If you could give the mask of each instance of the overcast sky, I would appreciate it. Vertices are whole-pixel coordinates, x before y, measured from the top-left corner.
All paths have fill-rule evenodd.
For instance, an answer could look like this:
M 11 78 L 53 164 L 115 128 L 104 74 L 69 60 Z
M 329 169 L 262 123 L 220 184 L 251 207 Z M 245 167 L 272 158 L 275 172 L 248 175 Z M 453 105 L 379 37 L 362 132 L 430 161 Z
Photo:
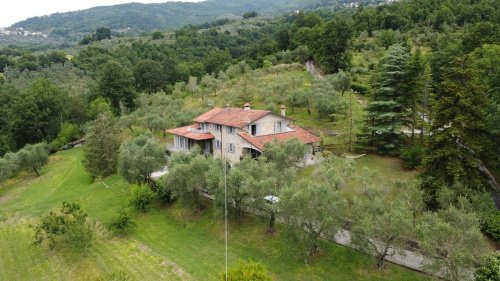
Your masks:
M 147 3 L 164 3 L 172 0 L 149 1 L 145 0 L 64 0 L 2 0 L 0 3 L 0 27 L 7 27 L 19 21 L 26 19 L 30 17 L 46 15 L 57 12 L 64 12 L 71 11 L 99 6 L 106 6 L 132 2 Z M 189 2 L 198 2 L 201 0 L 178 0 L 176 1 Z

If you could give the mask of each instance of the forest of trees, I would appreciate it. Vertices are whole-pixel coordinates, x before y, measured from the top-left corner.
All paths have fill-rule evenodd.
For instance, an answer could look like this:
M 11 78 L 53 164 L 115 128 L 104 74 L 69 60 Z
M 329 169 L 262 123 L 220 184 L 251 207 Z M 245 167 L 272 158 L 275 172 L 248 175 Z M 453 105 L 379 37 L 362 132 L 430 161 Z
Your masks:
M 67 50 L 53 50 L 43 53 L 11 48 L 0 49 L 0 179 L 8 178 L 22 169 L 35 171 L 46 162 L 47 155 L 39 151 L 55 152 L 66 144 L 86 135 L 87 140 L 84 165 L 93 178 L 105 177 L 118 171 L 128 182 L 141 185 L 151 184 L 149 173 L 160 167 L 163 152 L 152 137 L 171 127 L 189 124 L 193 116 L 212 106 L 209 100 L 218 96 L 223 86 L 234 85 L 235 90 L 222 98 L 228 104 L 240 104 L 253 98 L 246 89 L 261 73 L 273 73 L 313 59 L 325 79 L 313 79 L 309 91 L 297 91 L 293 81 L 263 87 L 259 97 L 271 110 L 277 103 L 284 103 L 293 111 L 300 108 L 330 125 L 342 118 L 352 118 L 352 104 L 346 104 L 341 97 L 354 94 L 364 100 L 362 133 L 349 132 L 349 152 L 373 153 L 402 159 L 406 168 L 420 171 L 417 185 L 406 190 L 386 204 L 387 195 L 374 181 L 364 193 L 346 199 L 337 192 L 345 183 L 329 174 L 347 173 L 326 157 L 317 182 L 291 182 L 297 172 L 293 154 L 303 155 L 300 145 L 290 143 L 278 148 L 270 146 L 259 161 L 246 159 L 231 169 L 227 179 L 230 183 L 229 197 L 233 204 L 232 215 L 239 216 L 246 207 L 261 209 L 269 220 L 269 233 L 273 232 L 277 212 L 281 210 L 285 219 L 306 243 L 306 256 L 314 256 L 318 250 L 317 238 L 341 230 L 347 216 L 352 222 L 353 244 L 378 257 L 378 267 L 383 268 L 387 252 L 371 245 L 368 237 L 376 237 L 386 248 L 404 245 L 408 236 L 421 239 L 421 250 L 448 268 L 449 279 L 460 280 L 462 266 L 476 263 L 481 255 L 454 234 L 459 230 L 482 249 L 481 231 L 496 243 L 500 242 L 500 212 L 495 209 L 490 193 L 500 190 L 498 181 L 500 170 L 500 14 L 497 1 L 487 0 L 474 1 L 409 0 L 383 5 L 334 10 L 326 9 L 296 13 L 259 21 L 257 26 L 245 28 L 244 23 L 260 19 L 257 13 L 238 20 L 227 20 L 183 27 L 174 31 L 158 31 L 138 38 L 116 37 L 109 40 L 109 29 L 101 29 L 85 38 L 71 57 L 66 55 Z M 194 154 L 174 155 L 169 162 L 170 174 L 153 187 L 157 197 L 167 203 L 177 198 L 199 212 L 204 209 L 197 190 L 209 185 L 218 205 L 221 199 L 221 181 L 215 177 L 223 165 L 217 160 Z M 153 195 L 137 187 L 138 209 L 145 210 Z M 262 198 L 277 191 L 284 199 L 280 206 L 266 203 Z M 183 109 L 189 97 L 201 101 L 201 108 Z M 469 251 L 461 260 L 453 254 Z M 135 138 L 121 142 L 124 134 Z M 277 159 L 281 155 L 288 155 L 288 159 Z M 185 175 L 197 174 L 196 180 Z M 439 249 L 451 254 L 445 257 Z

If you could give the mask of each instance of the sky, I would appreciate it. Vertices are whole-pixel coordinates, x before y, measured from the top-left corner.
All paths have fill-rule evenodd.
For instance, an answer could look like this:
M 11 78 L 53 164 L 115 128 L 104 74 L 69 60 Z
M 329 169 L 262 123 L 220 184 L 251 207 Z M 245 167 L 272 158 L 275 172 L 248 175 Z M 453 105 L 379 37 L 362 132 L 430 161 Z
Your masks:
M 145 0 L 67 0 L 2 0 L 0 4 L 0 27 L 7 27 L 19 21 L 26 19 L 30 17 L 48 15 L 57 12 L 67 12 L 99 6 L 106 6 L 132 2 L 145 3 L 162 3 L 174 0 L 149 1 Z M 201 0 L 178 0 L 176 1 L 189 2 L 198 2 Z

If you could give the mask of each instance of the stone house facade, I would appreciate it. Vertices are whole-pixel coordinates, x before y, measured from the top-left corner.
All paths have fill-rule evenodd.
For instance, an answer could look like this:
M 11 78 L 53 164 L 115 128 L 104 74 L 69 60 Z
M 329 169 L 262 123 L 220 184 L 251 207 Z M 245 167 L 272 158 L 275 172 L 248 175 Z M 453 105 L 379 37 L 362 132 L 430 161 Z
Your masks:
M 211 154 L 217 157 L 226 157 L 229 163 L 233 164 L 239 162 L 243 157 L 250 155 L 257 158 L 263 152 L 265 143 L 275 141 L 283 141 L 289 139 L 295 138 L 299 140 L 310 147 L 310 149 L 305 158 L 310 157 L 319 145 L 321 140 L 316 136 L 305 130 L 297 126 L 292 125 L 293 121 L 286 116 L 286 110 L 285 106 L 281 105 L 281 114 L 276 114 L 270 111 L 260 110 L 254 110 L 250 108 L 250 104 L 246 103 L 244 108 L 214 108 L 194 119 L 194 124 L 188 126 L 166 130 L 174 136 L 174 143 L 170 147 L 170 151 L 188 151 L 196 146 L 200 147 L 203 153 L 207 155 Z

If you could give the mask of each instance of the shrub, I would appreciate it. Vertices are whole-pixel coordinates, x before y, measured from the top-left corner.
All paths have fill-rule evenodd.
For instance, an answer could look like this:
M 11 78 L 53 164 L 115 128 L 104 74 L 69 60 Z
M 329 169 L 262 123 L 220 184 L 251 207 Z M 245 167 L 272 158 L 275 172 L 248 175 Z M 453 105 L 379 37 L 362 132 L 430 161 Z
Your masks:
M 247 19 L 250 18 L 257 17 L 258 15 L 259 14 L 255 11 L 251 11 L 249 12 L 248 12 L 244 14 L 243 13 L 243 18 Z
M 52 150 L 58 150 L 62 147 L 69 142 L 77 140 L 80 136 L 80 130 L 78 126 L 74 124 L 68 123 L 64 123 L 62 126 L 60 131 L 56 139 L 53 140 L 49 145 Z
M 152 190 L 146 185 L 133 185 L 132 188 L 132 194 L 131 205 L 137 210 L 143 212 L 147 211 L 154 198 L 154 194 Z
M 499 241 L 500 243 L 500 211 L 496 210 L 495 210 L 486 216 L 482 224 L 482 229 L 483 233 L 498 243 Z
M 107 224 L 109 230 L 115 234 L 124 234 L 128 233 L 128 231 L 136 225 L 134 221 L 132 220 L 130 214 L 127 212 L 123 211 L 111 219 L 111 221 Z
M 152 36 L 152 39 L 155 40 L 163 39 L 164 37 L 163 33 L 160 31 L 154 31 L 151 36 Z
M 370 89 L 371 88 L 367 85 L 360 83 L 353 82 L 351 85 L 351 90 L 360 94 L 363 95 L 367 94 Z
M 477 270 L 475 274 L 476 281 L 496 281 L 500 280 L 500 253 L 498 252 L 491 255 L 482 262 L 480 266 Z
M 422 147 L 418 146 L 410 146 L 412 147 L 407 147 L 403 148 L 400 152 L 400 156 L 403 161 L 404 161 L 403 166 L 407 169 L 414 169 L 418 167 L 423 164 L 422 163 L 424 154 L 424 151 Z
M 87 214 L 82 211 L 79 204 L 75 203 L 69 203 L 63 202 L 60 210 L 52 211 L 48 214 L 42 217 L 39 222 L 35 227 L 35 239 L 34 244 L 37 245 L 47 244 L 51 251 L 59 241 L 64 241 L 66 245 L 76 249 L 81 250 L 85 256 L 86 249 L 90 247 L 94 234 L 93 227 L 88 221 Z
M 263 264 L 259 262 L 247 261 L 239 261 L 236 265 L 228 270 L 228 276 L 227 280 L 234 281 L 246 281 L 250 280 L 255 281 L 271 281 L 272 279 Z M 225 275 L 226 274 L 222 274 L 221 280 L 226 280 Z

